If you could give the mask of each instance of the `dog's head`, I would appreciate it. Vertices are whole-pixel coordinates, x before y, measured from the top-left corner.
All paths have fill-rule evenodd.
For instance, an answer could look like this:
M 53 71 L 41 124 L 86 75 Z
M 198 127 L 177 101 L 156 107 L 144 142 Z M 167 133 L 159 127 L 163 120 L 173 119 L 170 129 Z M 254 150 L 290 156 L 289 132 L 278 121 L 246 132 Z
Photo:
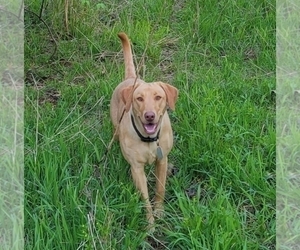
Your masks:
M 121 94 L 125 107 L 126 112 L 128 112 L 132 106 L 132 112 L 136 119 L 139 119 L 143 127 L 145 132 L 150 135 L 156 133 L 160 117 L 164 114 L 165 111 L 168 106 L 173 110 L 175 109 L 175 104 L 178 97 L 178 90 L 174 87 L 168 84 L 161 82 L 154 82 L 152 83 L 140 83 L 135 85 L 134 87 L 130 86 L 122 90 Z

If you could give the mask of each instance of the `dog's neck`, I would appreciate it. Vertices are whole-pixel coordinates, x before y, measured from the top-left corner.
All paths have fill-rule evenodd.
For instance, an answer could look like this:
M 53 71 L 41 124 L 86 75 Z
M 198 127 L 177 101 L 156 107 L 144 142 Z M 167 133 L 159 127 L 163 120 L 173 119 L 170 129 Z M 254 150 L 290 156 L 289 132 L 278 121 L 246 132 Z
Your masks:
M 134 123 L 134 118 L 132 114 L 131 115 L 131 121 L 134 129 L 141 140 L 141 141 L 149 143 L 151 142 L 155 142 L 158 141 L 160 132 L 160 128 L 159 131 L 156 133 L 158 134 L 154 137 L 144 137 L 137 128 L 135 122 Z

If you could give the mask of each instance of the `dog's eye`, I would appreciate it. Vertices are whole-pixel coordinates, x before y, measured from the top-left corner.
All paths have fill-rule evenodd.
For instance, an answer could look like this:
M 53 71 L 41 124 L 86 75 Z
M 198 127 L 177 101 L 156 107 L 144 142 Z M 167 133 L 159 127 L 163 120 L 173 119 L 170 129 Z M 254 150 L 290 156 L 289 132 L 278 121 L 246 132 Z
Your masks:
M 155 100 L 158 101 L 163 97 L 160 96 L 155 96 Z
M 137 97 L 137 99 L 139 102 L 143 102 L 143 98 L 141 97 Z

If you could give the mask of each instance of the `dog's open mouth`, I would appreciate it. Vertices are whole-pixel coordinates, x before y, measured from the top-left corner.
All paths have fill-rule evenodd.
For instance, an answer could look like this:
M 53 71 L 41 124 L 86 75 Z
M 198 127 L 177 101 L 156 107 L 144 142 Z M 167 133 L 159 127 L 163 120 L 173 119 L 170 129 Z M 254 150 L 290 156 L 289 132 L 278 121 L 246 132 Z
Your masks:
M 149 124 L 143 124 L 143 128 L 144 127 L 146 133 L 150 135 L 155 133 L 156 132 L 157 124 L 151 123 L 147 123 Z

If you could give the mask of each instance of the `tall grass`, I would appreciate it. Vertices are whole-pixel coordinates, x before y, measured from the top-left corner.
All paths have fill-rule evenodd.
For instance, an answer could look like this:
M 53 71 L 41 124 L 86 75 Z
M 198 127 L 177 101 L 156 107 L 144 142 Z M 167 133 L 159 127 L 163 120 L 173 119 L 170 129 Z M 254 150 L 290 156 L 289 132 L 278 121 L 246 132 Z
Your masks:
M 69 17 L 80 21 L 69 22 L 69 31 L 66 30 L 62 19 L 64 10 L 51 4 L 45 7 L 42 18 L 50 27 L 56 40 L 57 52 L 50 58 L 54 46 L 43 23 L 28 13 L 26 18 L 27 28 L 25 53 L 26 57 L 25 66 L 28 73 L 26 95 L 25 132 L 26 138 L 26 221 L 25 228 L 27 249 L 254 249 L 275 249 L 275 108 L 270 93 L 275 87 L 275 3 L 271 1 L 240 1 L 236 2 L 202 1 L 136 1 L 132 2 L 106 1 L 90 1 L 75 1 Z M 112 91 L 123 78 L 124 69 L 120 43 L 116 35 L 120 31 L 126 31 L 131 38 L 137 64 L 142 61 L 140 75 L 147 81 L 161 80 L 173 84 L 181 91 L 175 112 L 170 113 L 176 142 L 169 158 L 176 167 L 168 180 L 165 205 L 165 218 L 156 221 L 156 232 L 152 235 L 147 234 L 143 203 L 132 182 L 128 165 L 121 155 L 118 144 L 114 144 L 107 156 L 106 165 L 102 158 L 112 135 L 112 128 L 109 118 L 109 102 Z M 153 170 L 150 165 L 147 169 L 149 188 L 153 194 Z M 39 6 L 28 0 L 27 5 L 31 11 L 39 11 Z
M 0 243 L 1 249 L 19 249 L 24 247 L 24 235 L 23 231 L 24 219 L 23 213 L 24 205 L 23 169 L 24 165 L 23 142 L 23 85 L 23 38 L 22 11 L 20 2 L 14 2 L 9 4 L 1 1 L 0 16 Z

